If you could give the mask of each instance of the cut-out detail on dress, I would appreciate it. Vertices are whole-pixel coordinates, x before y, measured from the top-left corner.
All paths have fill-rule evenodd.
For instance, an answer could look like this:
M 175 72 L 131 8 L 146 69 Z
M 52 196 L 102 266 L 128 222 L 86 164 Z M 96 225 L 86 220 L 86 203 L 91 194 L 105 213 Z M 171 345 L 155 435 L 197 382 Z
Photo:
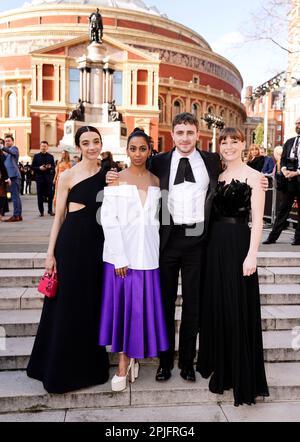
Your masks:
M 86 207 L 87 206 L 82 204 L 71 202 L 69 204 L 68 212 L 70 213 L 74 213 L 84 210 Z

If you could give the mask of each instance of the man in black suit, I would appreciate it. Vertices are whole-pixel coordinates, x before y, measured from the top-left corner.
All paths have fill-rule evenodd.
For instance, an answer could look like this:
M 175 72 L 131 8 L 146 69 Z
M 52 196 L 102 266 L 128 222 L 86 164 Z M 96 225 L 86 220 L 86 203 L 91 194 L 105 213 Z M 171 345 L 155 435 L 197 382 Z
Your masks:
M 55 216 L 52 210 L 53 196 L 53 180 L 55 169 L 55 164 L 53 155 L 47 153 L 48 147 L 48 141 L 42 141 L 40 147 L 40 153 L 35 155 L 33 159 L 32 165 L 32 169 L 35 173 L 37 190 L 38 206 L 41 218 L 44 216 L 44 197 L 47 197 L 48 201 L 48 215 Z
M 284 145 L 281 160 L 281 170 L 286 182 L 286 184 L 282 192 L 282 197 L 277 217 L 274 226 L 267 239 L 263 244 L 272 244 L 276 242 L 284 229 L 291 210 L 296 198 L 298 202 L 298 223 L 295 232 L 295 236 L 292 245 L 300 245 L 300 117 L 296 121 L 296 129 L 297 137 L 288 140 Z
M 151 157 L 150 171 L 160 178 L 160 184 L 163 195 L 162 202 L 160 240 L 160 265 L 162 293 L 170 347 L 168 351 L 160 354 L 160 364 L 156 376 L 156 381 L 165 381 L 169 379 L 174 365 L 175 333 L 175 324 L 174 320 L 178 288 L 179 273 L 181 270 L 182 284 L 182 312 L 179 342 L 179 365 L 181 377 L 189 381 L 195 382 L 195 372 L 193 366 L 194 359 L 196 355 L 196 341 L 199 330 L 200 316 L 201 284 L 203 284 L 203 271 L 205 243 L 214 190 L 216 186 L 221 169 L 219 155 L 208 152 L 200 152 L 196 147 L 199 137 L 199 123 L 196 117 L 188 113 L 184 113 L 176 116 L 173 122 L 172 135 L 175 147 L 171 152 L 161 154 Z

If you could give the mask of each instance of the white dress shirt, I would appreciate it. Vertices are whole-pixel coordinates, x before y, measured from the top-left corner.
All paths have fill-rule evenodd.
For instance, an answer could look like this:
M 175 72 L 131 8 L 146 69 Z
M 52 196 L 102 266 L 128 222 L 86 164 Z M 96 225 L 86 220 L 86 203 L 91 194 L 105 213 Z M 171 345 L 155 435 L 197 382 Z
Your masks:
M 137 186 L 133 185 L 108 186 L 104 190 L 104 198 L 101 210 L 101 221 L 105 238 L 103 260 L 108 263 L 113 264 L 117 269 L 126 267 L 136 270 L 153 270 L 159 268 L 159 226 L 160 228 L 159 216 L 161 193 L 160 188 L 153 186 L 149 186 L 146 200 L 143 206 Z
M 174 184 L 180 159 L 184 157 L 176 149 L 172 156 L 169 187 L 168 207 L 175 224 L 191 224 L 203 222 L 205 219 L 205 202 L 210 180 L 205 164 L 199 152 L 195 149 L 188 157 L 194 176 L 196 183 L 186 182 L 176 185 Z

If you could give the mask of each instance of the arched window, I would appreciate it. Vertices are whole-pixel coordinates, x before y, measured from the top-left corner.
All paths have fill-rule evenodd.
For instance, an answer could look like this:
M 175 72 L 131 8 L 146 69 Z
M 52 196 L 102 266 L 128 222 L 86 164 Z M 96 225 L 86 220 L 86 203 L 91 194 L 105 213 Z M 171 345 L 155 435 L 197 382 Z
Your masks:
M 215 113 L 214 107 L 211 105 L 210 105 L 207 110 L 208 113 L 213 114 Z
M 182 112 L 182 105 L 181 101 L 177 100 L 175 100 L 173 106 L 173 117 L 174 117 Z
M 158 105 L 160 112 L 159 119 L 159 123 L 161 124 L 165 122 L 164 107 L 164 101 L 160 96 L 158 100 Z
M 52 135 L 52 129 L 51 124 L 46 124 L 45 129 L 45 137 L 48 142 L 51 143 Z
M 6 98 L 6 118 L 16 118 L 17 113 L 16 110 L 16 96 L 15 92 L 11 91 L 12 92 L 9 92 Z
M 199 104 L 197 103 L 193 103 L 192 106 L 192 110 L 191 108 L 192 113 L 195 117 L 199 119 L 201 115 L 201 108 Z

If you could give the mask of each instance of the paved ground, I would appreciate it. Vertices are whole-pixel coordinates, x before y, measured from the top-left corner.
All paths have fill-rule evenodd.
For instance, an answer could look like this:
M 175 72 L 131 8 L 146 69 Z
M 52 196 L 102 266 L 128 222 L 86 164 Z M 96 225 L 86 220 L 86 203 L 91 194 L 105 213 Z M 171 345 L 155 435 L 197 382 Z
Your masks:
M 19 223 L 0 223 L 0 253 L 37 252 L 46 252 L 53 218 L 47 215 L 47 205 L 45 205 L 45 216 L 40 219 L 37 205 L 36 196 L 22 196 L 23 208 L 23 217 L 24 221 Z M 261 251 L 283 252 L 290 251 L 300 251 L 300 246 L 291 246 L 290 244 L 293 238 L 293 230 L 289 230 L 282 234 L 279 241 L 275 245 L 261 246 Z M 267 237 L 270 228 L 266 226 L 263 238 Z M 10 206 L 12 209 L 12 202 Z

